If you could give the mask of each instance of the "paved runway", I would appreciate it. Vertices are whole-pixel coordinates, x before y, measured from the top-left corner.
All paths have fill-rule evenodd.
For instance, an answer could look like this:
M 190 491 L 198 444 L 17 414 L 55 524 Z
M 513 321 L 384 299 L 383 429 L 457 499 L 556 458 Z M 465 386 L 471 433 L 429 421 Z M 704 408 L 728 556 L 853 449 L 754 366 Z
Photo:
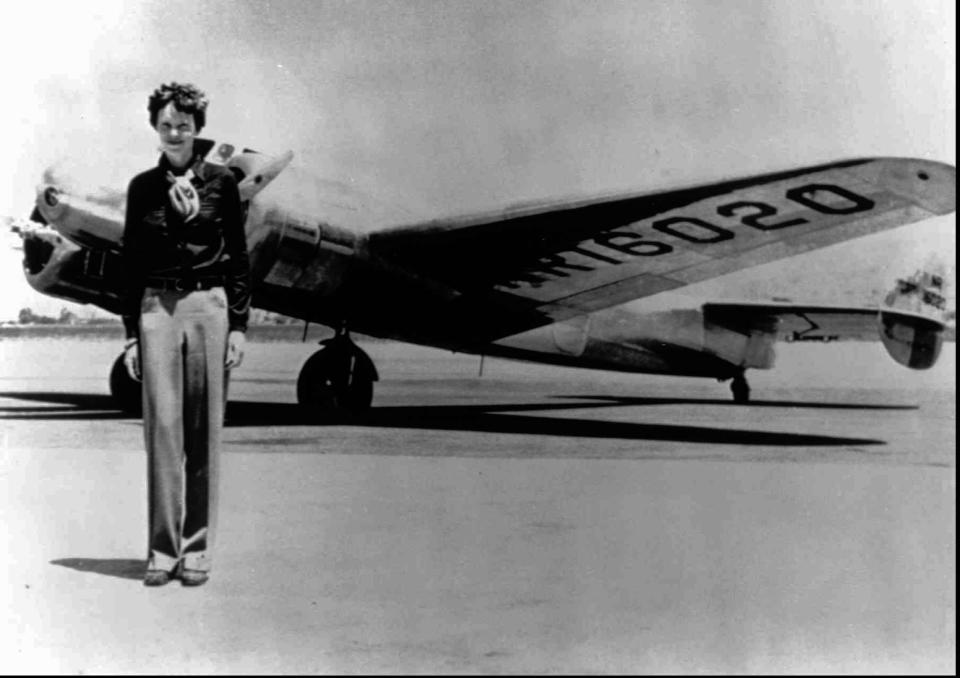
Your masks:
M 295 378 L 311 344 L 253 343 L 232 384 L 224 451 L 220 533 L 214 574 L 207 587 L 146 589 L 140 584 L 146 537 L 145 464 L 140 421 L 116 413 L 107 396 L 106 374 L 119 347 L 115 342 L 64 339 L 0 340 L 0 520 L 4 526 L 3 668 L 8 673 L 754 673 L 955 672 L 955 355 L 953 343 L 933 371 L 911 372 L 893 363 L 878 344 L 783 345 L 777 370 L 751 373 L 755 404 L 734 405 L 726 385 L 708 381 L 559 369 L 487 359 L 478 378 L 479 358 L 390 343 L 366 345 L 381 372 L 372 415 L 364 420 L 316 423 L 293 406 Z

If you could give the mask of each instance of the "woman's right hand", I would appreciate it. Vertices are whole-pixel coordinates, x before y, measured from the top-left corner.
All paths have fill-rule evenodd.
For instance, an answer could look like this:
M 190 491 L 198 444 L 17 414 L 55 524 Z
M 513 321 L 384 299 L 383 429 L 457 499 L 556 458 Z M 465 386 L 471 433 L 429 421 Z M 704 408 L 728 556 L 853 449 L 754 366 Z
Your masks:
M 124 358 L 124 364 L 131 379 L 137 381 L 141 381 L 141 375 L 139 349 L 139 343 L 136 341 L 131 341 L 125 349 Z

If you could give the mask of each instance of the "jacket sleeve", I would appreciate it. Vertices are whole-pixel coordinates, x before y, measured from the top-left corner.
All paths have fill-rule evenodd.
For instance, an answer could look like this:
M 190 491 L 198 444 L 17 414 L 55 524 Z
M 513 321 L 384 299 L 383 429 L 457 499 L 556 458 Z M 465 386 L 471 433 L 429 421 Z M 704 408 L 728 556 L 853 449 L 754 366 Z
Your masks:
M 140 216 L 143 207 L 140 184 L 135 177 L 128 186 L 124 231 L 121 250 L 121 312 L 127 338 L 138 338 L 141 300 L 144 289 L 144 268 L 142 264 L 140 236 Z
M 229 331 L 247 331 L 251 301 L 251 283 L 249 259 L 239 193 L 236 180 L 231 173 L 223 176 L 223 201 L 224 217 L 223 221 L 225 249 L 228 256 L 225 268 L 225 285 L 229 308 Z

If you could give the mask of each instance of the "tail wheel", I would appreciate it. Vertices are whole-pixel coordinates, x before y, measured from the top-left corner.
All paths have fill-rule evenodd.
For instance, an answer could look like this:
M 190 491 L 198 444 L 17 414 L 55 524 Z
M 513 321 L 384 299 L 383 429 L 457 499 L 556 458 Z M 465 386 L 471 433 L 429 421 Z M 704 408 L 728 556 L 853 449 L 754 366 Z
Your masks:
M 316 353 L 308 359 L 301 370 L 297 383 L 297 398 L 299 403 L 313 411 L 336 411 L 359 412 L 370 408 L 373 396 L 373 382 L 376 376 L 368 357 L 360 349 L 353 345 L 347 347 L 332 345 Z
M 118 408 L 129 415 L 142 416 L 142 390 L 141 383 L 131 378 L 128 373 L 121 354 L 114 362 L 110 372 L 109 380 L 110 392 Z
M 731 389 L 735 403 L 747 403 L 750 399 L 750 388 L 748 383 L 743 374 L 739 374 L 733 378 L 731 385 Z

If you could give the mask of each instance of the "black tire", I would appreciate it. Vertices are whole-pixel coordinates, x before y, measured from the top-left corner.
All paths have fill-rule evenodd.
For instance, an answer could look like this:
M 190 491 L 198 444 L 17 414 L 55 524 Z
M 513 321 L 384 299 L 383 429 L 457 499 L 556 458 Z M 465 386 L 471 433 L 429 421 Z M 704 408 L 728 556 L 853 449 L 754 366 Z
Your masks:
M 111 369 L 109 379 L 110 392 L 118 409 L 132 416 L 142 416 L 142 388 L 141 383 L 130 378 L 123 360 L 124 357 L 122 353 L 115 361 Z
M 297 400 L 300 405 L 313 409 L 328 410 L 337 409 L 337 395 L 333 380 L 333 364 L 323 350 L 314 354 L 306 361 L 301 370 L 297 382 Z
M 349 353 L 333 348 L 328 348 L 317 352 L 308 359 L 301 370 L 297 383 L 297 402 L 315 413 L 357 413 L 369 409 L 372 403 L 373 391 L 373 380 L 362 369 L 358 369 L 359 360 Z M 349 374 L 345 375 L 337 372 L 345 369 L 344 361 L 349 361 Z
M 749 385 L 743 376 L 736 376 L 731 383 L 731 389 L 733 396 L 734 402 L 739 403 L 748 403 L 750 399 L 750 390 Z
M 353 413 L 357 413 L 369 410 L 372 404 L 373 394 L 373 382 L 368 378 L 356 374 L 351 380 L 349 387 L 345 395 L 344 402 L 345 408 Z

